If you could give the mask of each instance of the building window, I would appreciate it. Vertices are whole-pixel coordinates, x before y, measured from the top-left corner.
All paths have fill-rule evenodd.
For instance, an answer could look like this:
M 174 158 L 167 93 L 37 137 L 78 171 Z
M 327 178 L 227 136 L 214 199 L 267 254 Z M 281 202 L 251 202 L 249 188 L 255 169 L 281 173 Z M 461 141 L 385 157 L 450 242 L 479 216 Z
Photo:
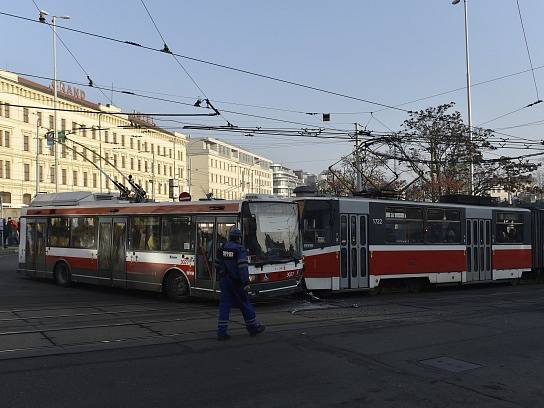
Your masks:
M 95 173 L 94 172 L 92 176 L 93 182 L 93 188 L 97 188 L 97 174 Z
M 130 138 L 130 149 L 133 149 L 133 140 L 134 139 Z
M 30 164 L 24 164 L 24 181 L 30 181 Z
M 93 125 L 91 132 L 93 141 L 94 140 L 96 139 L 96 128 Z
M 72 122 L 72 131 L 75 132 L 77 130 L 78 126 L 76 122 Z
M 23 195 L 23 204 L 28 205 L 30 205 L 31 201 L 31 196 L 32 198 L 31 194 L 26 193 L 24 194 Z
M 10 146 L 10 132 L 8 131 L 4 131 L 4 147 L 9 148 Z
M 10 107 L 9 103 L 5 103 L 4 108 L 4 114 L 6 118 L 10 118 Z
M 73 173 L 73 186 L 77 186 L 78 184 L 78 172 L 74 170 Z
M 113 136 L 113 143 L 116 144 L 117 144 L 117 135 L 114 131 Z
M 87 172 L 83 172 L 83 186 L 86 187 L 88 186 L 88 174 Z
M 2 203 L 11 203 L 11 193 L 9 192 L 0 192 L 0 197 L 2 201 Z
M 29 109 L 27 108 L 23 108 L 23 120 L 25 123 L 29 123 Z
M 54 117 L 53 115 L 49 115 L 49 129 L 52 130 L 54 129 Z
M 42 154 L 43 152 L 43 142 L 40 138 L 38 141 L 38 154 Z
M 87 130 L 86 126 L 82 124 L 80 127 L 81 132 L 83 137 L 87 137 Z
M 124 168 L 125 168 L 126 163 L 124 162 L 126 161 L 125 156 L 121 156 L 121 167 Z
M 86 159 L 87 157 L 87 148 L 83 147 L 82 150 L 82 152 L 81 152 L 84 158 Z
M 137 148 L 139 152 L 141 149 L 141 142 L 139 139 L 137 142 Z
M 50 168 L 50 183 L 55 183 L 55 168 L 56 167 L 52 166 Z
M 141 160 L 138 160 L 138 171 L 141 171 Z
M 43 176 L 43 166 L 39 166 L 39 181 L 42 182 L 44 181 Z
M 66 169 L 62 169 L 61 172 L 61 183 L 64 185 L 68 184 L 67 183 L 67 173 Z
M 123 133 L 121 136 L 121 144 L 123 148 L 125 145 L 125 136 Z
M 72 159 L 75 161 L 77 161 L 77 147 L 74 146 L 72 149 Z
M 7 161 L 5 161 L 5 177 L 6 179 L 10 179 L 11 177 L 11 162 Z
M 130 169 L 133 170 L 134 170 L 134 159 L 132 158 L 130 158 Z
M 67 156 L 67 150 L 65 145 L 63 144 L 61 148 L 61 156 L 62 158 L 66 158 Z
M 24 135 L 23 138 L 23 150 L 28 152 L 29 150 L 29 137 L 28 135 Z
M 161 166 L 159 162 L 157 165 L 157 173 L 160 174 L 161 170 Z
M 113 156 L 113 162 L 114 166 L 117 166 L 117 156 L 115 153 Z
M 66 130 L 66 119 L 61 119 L 61 130 Z
M 105 143 L 109 143 L 109 133 L 110 132 L 106 131 L 104 133 L 104 141 Z

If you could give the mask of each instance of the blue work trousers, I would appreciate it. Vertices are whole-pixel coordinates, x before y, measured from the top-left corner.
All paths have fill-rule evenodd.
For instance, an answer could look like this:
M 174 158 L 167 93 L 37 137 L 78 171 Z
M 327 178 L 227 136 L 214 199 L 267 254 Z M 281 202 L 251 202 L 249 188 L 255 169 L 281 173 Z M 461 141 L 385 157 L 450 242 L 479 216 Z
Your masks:
M 218 335 L 223 336 L 227 334 L 230 312 L 232 306 L 238 307 L 243 315 L 248 332 L 251 333 L 258 329 L 261 324 L 257 322 L 255 312 L 248 295 L 243 289 L 242 285 L 228 277 L 223 277 L 220 281 L 220 288 L 221 290 L 219 308 L 218 329 Z

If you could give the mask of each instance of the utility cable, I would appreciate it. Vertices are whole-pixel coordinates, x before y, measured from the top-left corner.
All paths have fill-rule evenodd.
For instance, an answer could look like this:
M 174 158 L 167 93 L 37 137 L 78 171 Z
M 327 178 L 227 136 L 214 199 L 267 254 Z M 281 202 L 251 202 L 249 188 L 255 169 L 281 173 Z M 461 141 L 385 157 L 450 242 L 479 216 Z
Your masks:
M 536 93 L 536 100 L 542 102 L 539 97 L 539 95 L 537 83 L 534 71 L 531 55 L 529 48 L 526 34 L 522 15 L 519 3 L 519 0 L 516 0 L 517 7 L 520 21 L 523 33 L 524 40 L 530 65 L 534 84 Z

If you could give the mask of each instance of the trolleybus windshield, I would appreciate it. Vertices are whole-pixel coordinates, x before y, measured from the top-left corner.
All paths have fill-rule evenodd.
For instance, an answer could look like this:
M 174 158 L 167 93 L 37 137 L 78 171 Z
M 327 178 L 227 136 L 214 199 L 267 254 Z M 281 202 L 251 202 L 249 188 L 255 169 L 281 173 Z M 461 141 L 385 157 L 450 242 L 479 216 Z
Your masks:
M 273 202 L 251 202 L 244 205 L 243 212 L 244 243 L 247 250 L 250 263 L 256 263 L 287 262 L 301 257 L 300 250 L 300 242 L 297 205 L 293 203 Z

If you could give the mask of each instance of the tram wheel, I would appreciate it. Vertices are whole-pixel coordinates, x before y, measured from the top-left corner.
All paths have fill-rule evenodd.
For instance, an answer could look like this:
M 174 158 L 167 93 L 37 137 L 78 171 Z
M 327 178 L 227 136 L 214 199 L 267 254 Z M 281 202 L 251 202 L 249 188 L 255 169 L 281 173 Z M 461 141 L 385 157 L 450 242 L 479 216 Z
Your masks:
M 189 299 L 190 290 L 189 285 L 186 278 L 180 271 L 174 271 L 169 273 L 165 282 L 164 289 L 167 296 L 170 299 L 178 302 L 185 301 Z
M 54 275 L 55 281 L 58 285 L 63 287 L 67 287 L 71 285 L 71 279 L 69 269 L 67 265 L 65 263 L 61 262 L 61 263 L 57 264 L 54 270 Z

